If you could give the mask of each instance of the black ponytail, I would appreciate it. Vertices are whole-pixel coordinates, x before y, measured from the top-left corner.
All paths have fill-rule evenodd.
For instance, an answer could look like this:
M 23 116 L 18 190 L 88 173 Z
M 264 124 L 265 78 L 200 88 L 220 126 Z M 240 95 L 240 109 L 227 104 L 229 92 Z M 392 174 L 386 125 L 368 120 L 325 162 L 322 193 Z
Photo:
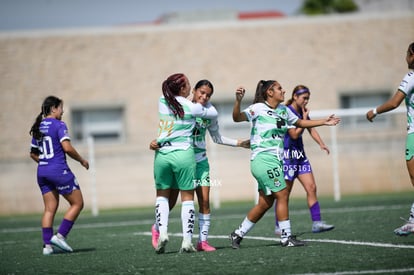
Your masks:
M 33 124 L 29 133 L 34 138 L 38 140 L 42 139 L 43 135 L 44 134 L 40 132 L 39 126 L 40 128 L 40 124 L 44 117 L 45 117 L 51 113 L 51 111 L 52 107 L 53 107 L 57 108 L 62 102 L 62 100 L 54 96 L 48 96 L 43 102 L 42 107 L 41 105 L 41 110 L 40 114 L 36 117 L 34 124 Z
M 267 99 L 267 90 L 272 87 L 275 83 L 277 81 L 273 80 L 260 80 L 257 85 L 256 90 L 255 97 L 253 103 L 264 103 Z

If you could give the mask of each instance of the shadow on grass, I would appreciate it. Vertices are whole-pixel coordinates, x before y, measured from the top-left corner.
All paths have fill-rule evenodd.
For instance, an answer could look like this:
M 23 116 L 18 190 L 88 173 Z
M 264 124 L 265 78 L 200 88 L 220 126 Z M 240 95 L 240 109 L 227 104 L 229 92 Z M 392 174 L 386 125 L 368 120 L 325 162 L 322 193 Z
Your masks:
M 53 255 L 70 254 L 82 253 L 87 252 L 92 252 L 96 251 L 96 248 L 86 248 L 76 249 L 72 251 L 74 252 L 67 252 L 58 248 L 54 248 Z

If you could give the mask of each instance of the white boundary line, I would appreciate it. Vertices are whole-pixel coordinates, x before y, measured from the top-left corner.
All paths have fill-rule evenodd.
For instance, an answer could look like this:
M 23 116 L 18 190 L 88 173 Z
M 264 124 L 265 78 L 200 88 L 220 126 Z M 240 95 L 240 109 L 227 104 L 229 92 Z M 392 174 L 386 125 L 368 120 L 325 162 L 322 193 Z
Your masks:
M 379 211 L 385 209 L 391 209 L 395 210 L 409 208 L 405 203 L 400 205 L 378 206 L 350 207 L 340 208 L 324 208 L 323 211 L 325 213 L 345 213 L 359 211 Z M 139 220 L 135 221 L 113 222 L 90 223 L 86 224 L 76 224 L 76 228 L 80 229 L 83 228 L 95 228 L 112 227 L 125 226 L 142 225 L 146 224 L 150 225 L 154 223 L 154 220 Z M 12 233 L 33 232 L 40 231 L 39 227 L 23 227 L 21 228 L 1 228 L 0 233 Z M 309 209 L 304 209 L 302 210 L 294 210 L 290 211 L 290 215 L 309 213 Z M 242 219 L 243 215 L 226 215 L 220 216 L 220 219 L 238 218 Z M 170 218 L 169 220 L 172 222 L 178 222 L 181 220 L 177 218 Z M 272 215 L 270 210 L 264 216 Z
M 363 242 L 355 241 L 324 239 L 305 239 L 304 241 L 310 242 L 329 243 L 334 243 L 346 245 L 352 245 L 367 246 L 388 248 L 409 249 L 414 249 L 414 245 L 407 245 L 384 243 Z M 403 273 L 414 272 L 414 268 L 403 268 L 401 269 L 387 269 L 375 270 L 353 271 L 345 271 L 330 273 L 311 273 L 293 274 L 296 275 L 341 275 L 380 274 L 389 273 L 393 274 L 398 273 Z M 150 225 L 155 221 L 151 220 L 130 221 L 120 222 L 97 223 L 81 224 L 77 225 L 77 228 L 93 228 L 116 227 L 131 226 L 147 224 Z M 27 227 L 25 228 L 5 228 L 0 230 L 0 233 L 19 233 L 39 231 L 39 227 Z M 332 209 L 325 209 L 325 212 L 331 211 L 334 212 L 345 212 L 358 210 L 373 211 L 384 208 L 385 207 L 366 207 L 354 208 Z M 249 236 L 245 236 L 244 239 L 250 239 L 268 241 L 280 241 L 279 238 Z M 227 239 L 230 237 L 226 235 L 209 235 L 209 238 L 214 239 Z M 151 236 L 151 232 L 134 232 L 132 235 Z M 182 233 L 171 233 L 170 236 L 178 237 L 182 237 Z M 7 241 L 5 242 L 0 242 L 1 245 L 12 244 L 12 241 Z M 397 209 L 402 208 L 402 206 L 391 206 L 387 208 Z M 235 215 L 227 215 L 226 218 L 235 217 L 240 217 Z M 170 219 L 171 222 L 174 221 L 178 222 L 180 219 Z M 298 213 L 302 211 L 294 211 Z M 198 236 L 194 236 L 196 239 Z
M 414 245 L 403 245 L 399 244 L 381 243 L 366 242 L 352 241 L 341 240 L 323 239 L 304 239 L 304 241 L 308 242 L 331 243 L 341 244 L 348 245 L 371 246 L 375 247 L 392 248 L 414 249 Z M 280 238 L 265 237 L 251 236 L 245 236 L 244 239 L 250 239 L 268 241 L 280 241 Z M 227 239 L 230 237 L 227 235 L 209 235 L 209 239 Z M 151 232 L 135 232 L 134 235 L 138 235 L 151 236 Z M 177 237 L 182 237 L 182 233 L 170 233 L 167 235 Z M 197 238 L 199 237 L 194 235 L 193 238 Z

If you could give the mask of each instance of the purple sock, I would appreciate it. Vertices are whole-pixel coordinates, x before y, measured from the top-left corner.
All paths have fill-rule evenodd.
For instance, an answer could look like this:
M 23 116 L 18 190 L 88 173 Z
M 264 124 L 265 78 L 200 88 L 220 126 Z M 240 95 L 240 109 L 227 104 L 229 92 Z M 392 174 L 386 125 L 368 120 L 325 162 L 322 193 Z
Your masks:
M 42 228 L 42 235 L 44 244 L 51 244 L 51 242 L 50 241 L 53 235 L 53 228 L 51 227 L 47 227 L 49 228 Z
M 321 217 L 320 208 L 318 201 L 311 206 L 313 207 L 310 207 L 310 210 L 311 218 L 313 222 L 317 221 L 321 221 Z
M 69 233 L 74 223 L 73 221 L 70 221 L 66 219 L 63 219 L 61 224 L 60 225 L 58 232 L 60 234 L 65 238 Z

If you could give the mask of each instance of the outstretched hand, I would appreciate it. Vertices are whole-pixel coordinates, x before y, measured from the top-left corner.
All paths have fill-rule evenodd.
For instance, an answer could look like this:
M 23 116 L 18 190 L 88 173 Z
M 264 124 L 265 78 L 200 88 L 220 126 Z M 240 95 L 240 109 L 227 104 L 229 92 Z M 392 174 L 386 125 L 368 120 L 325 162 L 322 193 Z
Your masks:
M 333 126 L 337 125 L 340 121 L 340 118 L 334 116 L 336 115 L 333 114 L 329 116 L 326 120 L 324 124 L 325 125 L 329 126 Z

